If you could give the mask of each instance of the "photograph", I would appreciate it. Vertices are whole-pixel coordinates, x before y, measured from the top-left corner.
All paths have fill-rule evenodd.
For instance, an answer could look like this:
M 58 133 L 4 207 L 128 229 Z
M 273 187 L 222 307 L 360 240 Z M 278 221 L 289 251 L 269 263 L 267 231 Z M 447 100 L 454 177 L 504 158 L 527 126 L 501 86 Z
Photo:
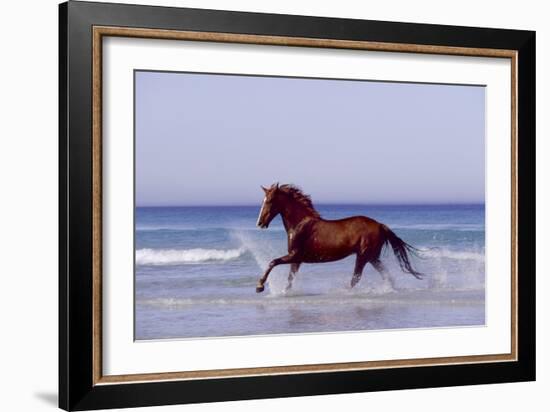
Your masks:
M 64 410 L 93 410 L 170 405 L 242 401 L 256 408 L 260 400 L 280 398 L 265 405 L 323 399 L 321 410 L 335 394 L 338 405 L 357 396 L 387 405 L 387 394 L 403 406 L 419 404 L 406 394 L 427 390 L 433 405 L 449 404 L 464 409 L 465 402 L 449 402 L 449 393 L 479 405 L 493 396 L 503 405 L 517 409 L 524 393 L 537 397 L 541 385 L 510 385 L 498 392 L 493 385 L 537 380 L 537 340 L 536 213 L 536 40 L 541 24 L 520 8 L 510 15 L 530 17 L 517 25 L 493 9 L 431 15 L 437 8 L 357 7 L 358 12 L 306 9 L 203 8 L 157 5 L 70 1 L 58 6 L 58 49 L 49 53 L 58 59 L 58 116 L 46 116 L 59 127 L 57 188 L 58 204 L 58 254 L 46 253 L 58 262 L 57 327 L 25 328 L 38 337 L 57 331 L 58 365 L 57 405 Z M 31 207 L 24 220 L 36 216 L 36 202 L 44 193 L 28 191 L 33 200 L 11 202 Z M 44 122 L 33 123 L 41 142 Z M 28 155 L 44 157 L 44 150 L 29 150 Z M 462 396 L 478 387 L 479 397 Z
M 134 69 L 134 258 L 134 336 L 136 340 L 182 339 L 430 328 L 484 327 L 486 323 L 485 229 L 486 89 L 485 85 L 424 83 L 353 79 L 293 77 L 227 73 L 178 72 Z

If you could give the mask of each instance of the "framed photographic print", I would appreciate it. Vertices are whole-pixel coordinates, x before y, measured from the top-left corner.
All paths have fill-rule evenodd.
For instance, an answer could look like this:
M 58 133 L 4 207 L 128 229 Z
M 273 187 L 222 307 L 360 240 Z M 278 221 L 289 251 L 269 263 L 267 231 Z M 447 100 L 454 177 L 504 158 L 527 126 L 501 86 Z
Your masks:
M 78 410 L 535 380 L 535 32 L 524 31 L 82 2 L 60 4 L 60 408 Z

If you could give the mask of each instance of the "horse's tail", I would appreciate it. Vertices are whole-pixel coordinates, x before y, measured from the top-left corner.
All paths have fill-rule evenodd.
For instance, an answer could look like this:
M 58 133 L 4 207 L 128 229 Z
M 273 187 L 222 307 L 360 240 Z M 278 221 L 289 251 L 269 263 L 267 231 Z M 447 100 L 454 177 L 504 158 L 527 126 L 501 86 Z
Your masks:
M 400 266 L 403 272 L 409 273 L 418 279 L 423 279 L 424 275 L 421 273 L 414 270 L 410 262 L 409 253 L 416 253 L 418 250 L 401 239 L 392 231 L 385 225 L 381 224 L 381 228 L 385 236 L 384 244 L 389 243 L 392 248 Z

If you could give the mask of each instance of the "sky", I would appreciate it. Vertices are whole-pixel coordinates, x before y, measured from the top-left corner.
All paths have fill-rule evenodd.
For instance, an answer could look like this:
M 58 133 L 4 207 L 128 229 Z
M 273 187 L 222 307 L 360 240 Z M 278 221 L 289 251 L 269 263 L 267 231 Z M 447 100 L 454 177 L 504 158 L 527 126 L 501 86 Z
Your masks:
M 219 205 L 256 205 L 264 198 L 259 185 L 267 186 L 275 182 L 296 184 L 312 197 L 314 203 L 382 204 L 483 203 L 485 190 L 485 87 L 479 86 L 397 83 L 351 80 L 338 80 L 135 71 L 135 134 L 136 206 Z

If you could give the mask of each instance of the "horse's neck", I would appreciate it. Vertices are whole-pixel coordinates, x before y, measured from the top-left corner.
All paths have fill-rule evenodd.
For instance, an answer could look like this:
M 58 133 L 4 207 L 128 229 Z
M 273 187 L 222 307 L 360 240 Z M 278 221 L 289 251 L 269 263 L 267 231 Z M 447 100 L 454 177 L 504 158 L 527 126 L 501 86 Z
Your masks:
M 288 232 L 296 228 L 303 220 L 308 219 L 313 217 L 311 213 L 301 207 L 292 207 L 294 208 L 287 207 L 281 213 L 283 223 L 286 230 Z

